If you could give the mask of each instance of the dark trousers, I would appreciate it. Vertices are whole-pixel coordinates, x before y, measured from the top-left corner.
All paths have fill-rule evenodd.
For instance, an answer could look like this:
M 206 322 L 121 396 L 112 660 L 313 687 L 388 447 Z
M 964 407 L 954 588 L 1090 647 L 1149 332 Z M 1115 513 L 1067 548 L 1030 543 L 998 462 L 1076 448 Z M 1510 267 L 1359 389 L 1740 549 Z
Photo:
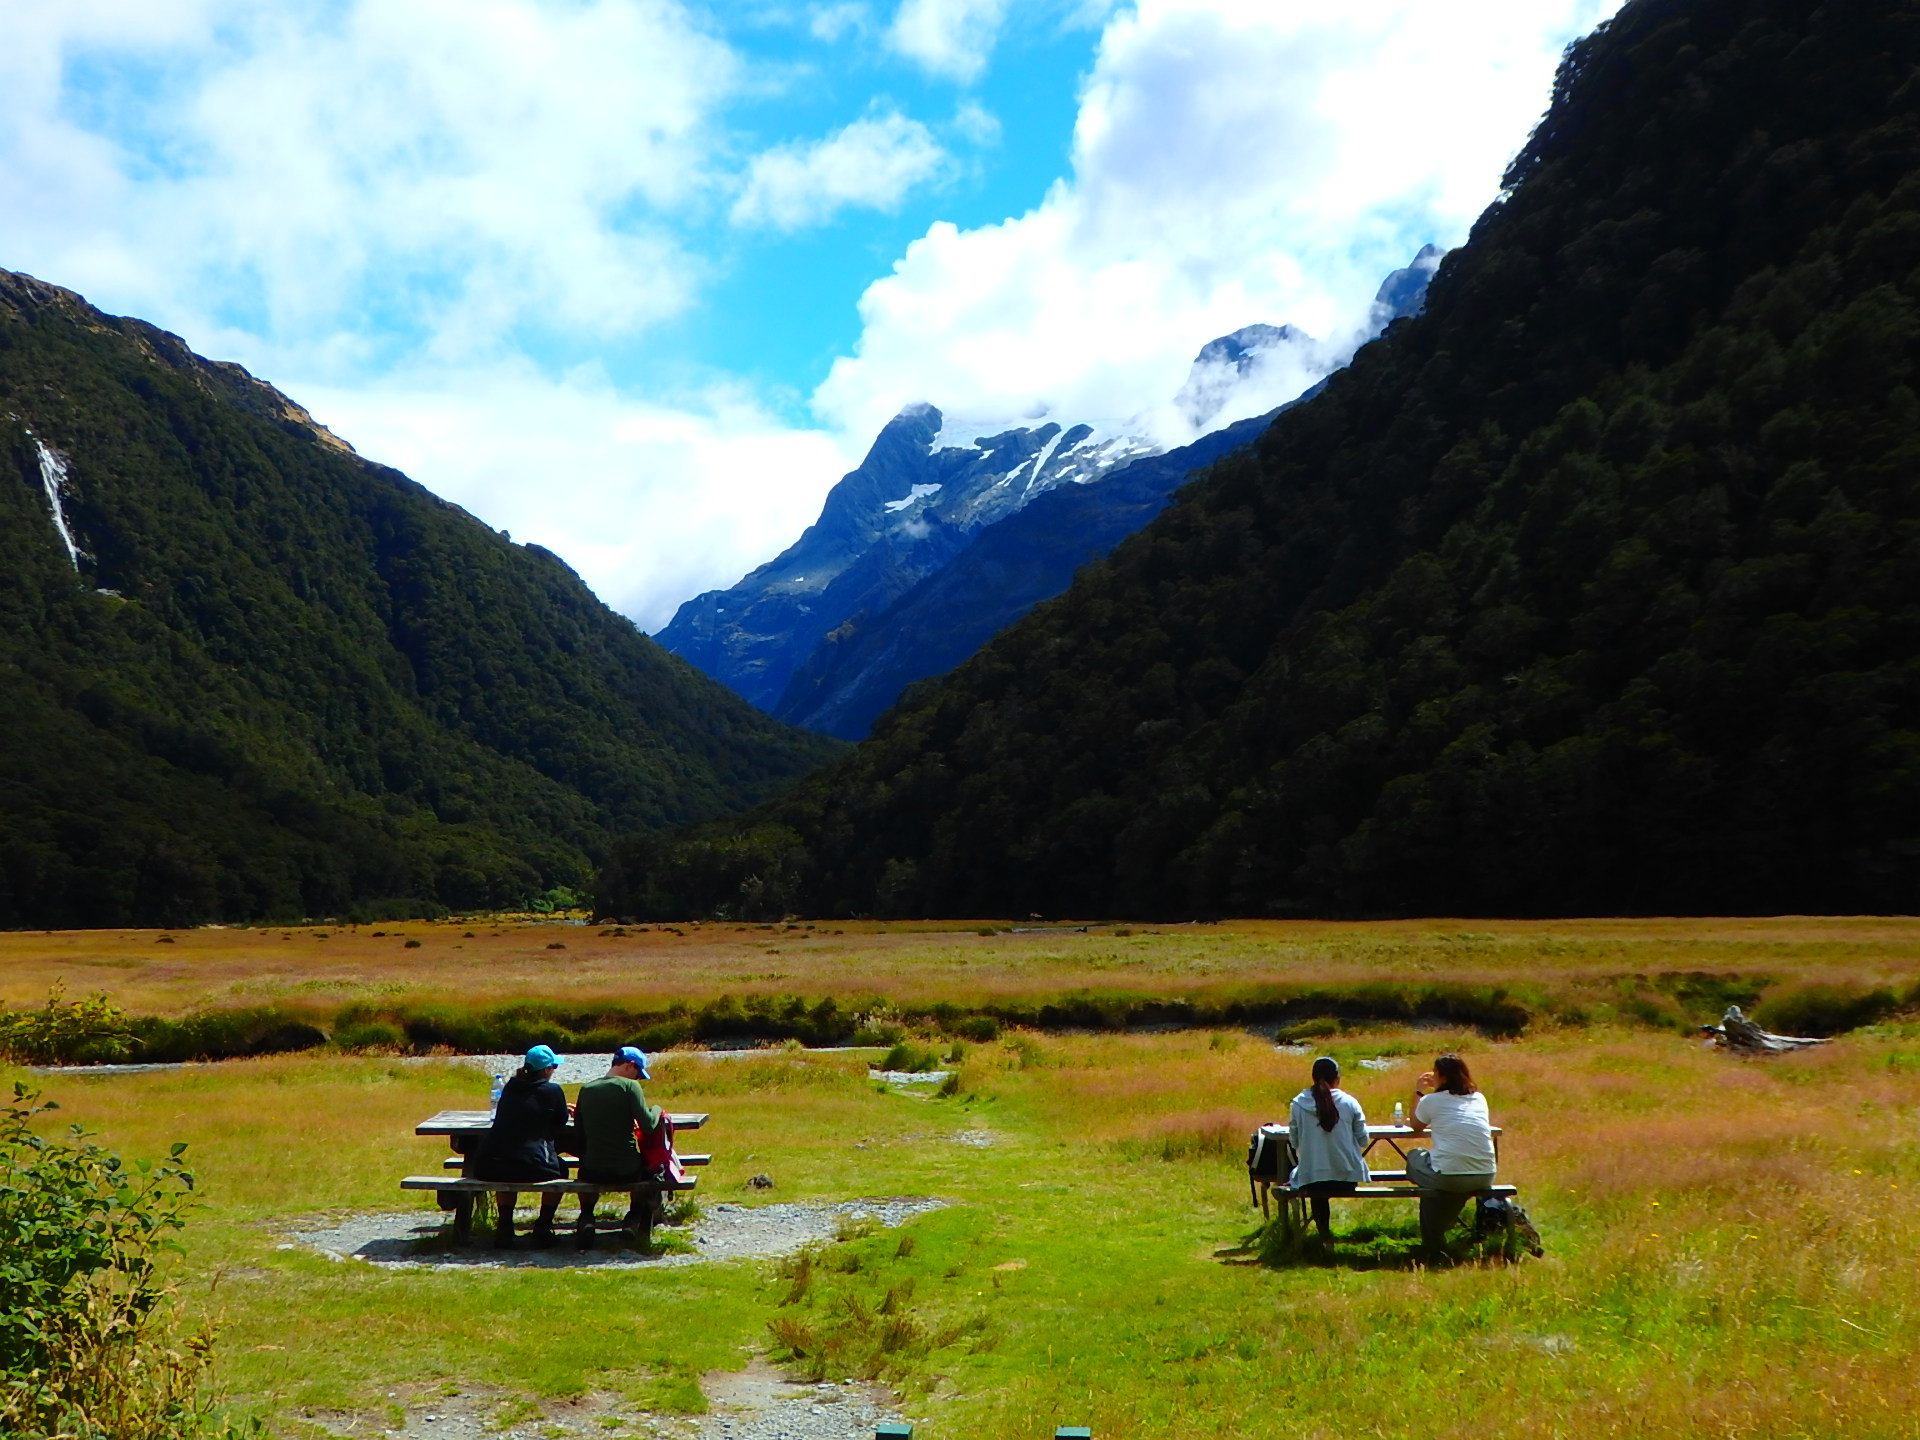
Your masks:
M 1433 1169 L 1430 1150 L 1413 1150 L 1407 1157 L 1407 1177 L 1420 1191 L 1419 1207 L 1423 1246 L 1431 1253 L 1443 1249 L 1446 1232 L 1458 1218 L 1467 1200 L 1483 1194 L 1496 1183 L 1496 1174 L 1446 1174 Z
M 1312 1221 L 1322 1239 L 1331 1240 L 1330 1211 L 1330 1197 L 1341 1196 L 1353 1196 L 1356 1192 L 1356 1183 L 1345 1181 L 1321 1181 L 1298 1187 L 1294 1193 L 1309 1198 Z
M 497 1195 L 498 1215 L 495 1238 L 499 1241 L 510 1241 L 514 1235 L 514 1213 L 519 1197 L 519 1192 L 502 1192 Z M 550 1235 L 561 1197 L 559 1192 L 545 1192 L 540 1195 L 540 1210 L 534 1234 L 543 1238 Z
M 650 1177 L 643 1169 L 629 1174 L 588 1168 L 583 1166 L 578 1177 L 581 1183 L 604 1186 L 608 1190 L 619 1190 L 630 1186 L 648 1183 Z M 591 1248 L 593 1241 L 595 1214 L 600 1192 L 596 1190 L 580 1194 L 580 1211 L 575 1243 L 582 1249 Z M 651 1214 L 641 1216 L 640 1207 L 651 1203 L 651 1196 L 634 1196 L 622 1223 L 624 1227 L 650 1229 Z M 640 1222 L 644 1219 L 648 1223 L 643 1227 Z

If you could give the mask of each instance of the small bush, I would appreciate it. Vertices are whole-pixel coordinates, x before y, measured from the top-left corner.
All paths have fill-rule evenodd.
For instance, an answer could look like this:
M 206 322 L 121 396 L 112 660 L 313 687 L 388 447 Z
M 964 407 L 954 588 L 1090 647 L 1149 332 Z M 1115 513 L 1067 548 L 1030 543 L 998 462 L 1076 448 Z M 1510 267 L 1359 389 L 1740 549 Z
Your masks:
M 877 1068 L 889 1071 L 915 1073 L 922 1073 L 940 1068 L 940 1056 L 931 1048 L 903 1041 L 895 1044 Z
M 334 1043 L 341 1050 L 358 1053 L 388 1053 L 403 1052 L 408 1049 L 406 1036 L 399 1026 L 386 1022 L 375 1021 L 352 1023 L 339 1026 L 334 1033 Z
M 156 1268 L 192 1202 L 193 1176 L 181 1161 L 186 1146 L 176 1143 L 165 1162 L 127 1164 L 73 1125 L 65 1137 L 45 1138 L 33 1129 L 34 1118 L 56 1107 L 16 1082 L 12 1104 L 0 1106 L 0 1314 L 0 1435 L 34 1440 L 178 1440 L 212 1431 L 211 1406 L 201 1387 L 211 1360 L 211 1333 L 180 1334 L 178 1311 Z
M 0 1058 L 30 1065 L 80 1061 L 98 1062 L 123 1059 L 134 1050 L 135 1039 L 126 1013 L 111 1005 L 101 993 L 77 1001 L 65 1001 L 63 987 L 55 985 L 43 1007 L 13 1011 L 0 1007 Z
M 990 1015 L 979 1015 L 958 1020 L 950 1027 L 953 1034 L 963 1039 L 979 1043 L 990 1043 L 1000 1038 L 1001 1028 L 999 1021 Z
M 1819 1037 L 1831 1036 L 1880 1021 L 1896 1009 L 1899 1002 L 1889 989 L 1823 985 L 1807 985 L 1770 993 L 1764 997 L 1751 1018 L 1764 1029 L 1780 1034 Z

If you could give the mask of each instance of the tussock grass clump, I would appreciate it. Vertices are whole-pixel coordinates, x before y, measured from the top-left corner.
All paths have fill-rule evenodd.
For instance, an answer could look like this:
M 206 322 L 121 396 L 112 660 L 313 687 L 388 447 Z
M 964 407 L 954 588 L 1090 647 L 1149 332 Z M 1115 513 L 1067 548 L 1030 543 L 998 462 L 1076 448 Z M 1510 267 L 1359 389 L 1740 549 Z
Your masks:
M 884 1240 L 870 1244 L 878 1227 L 869 1222 L 844 1226 L 832 1245 L 811 1247 L 784 1264 L 780 1274 L 788 1282 L 779 1313 L 766 1322 L 779 1359 L 810 1380 L 857 1376 L 868 1379 L 901 1379 L 914 1374 L 932 1353 L 972 1340 L 974 1351 L 988 1348 L 989 1321 L 982 1312 L 940 1320 L 916 1303 L 917 1278 L 898 1270 L 912 1255 L 915 1247 L 898 1241 L 889 1252 Z M 830 1283 L 815 1283 L 821 1275 L 839 1277 Z

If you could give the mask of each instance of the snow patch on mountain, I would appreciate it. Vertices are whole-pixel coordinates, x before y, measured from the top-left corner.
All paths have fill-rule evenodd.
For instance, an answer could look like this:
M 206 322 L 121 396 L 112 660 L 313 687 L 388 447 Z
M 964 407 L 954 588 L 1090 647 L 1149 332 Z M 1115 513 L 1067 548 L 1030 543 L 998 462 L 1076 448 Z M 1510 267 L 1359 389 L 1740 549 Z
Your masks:
M 939 482 L 929 484 L 914 484 L 911 488 L 909 495 L 901 499 L 885 502 L 882 508 L 887 512 L 899 512 L 932 495 L 936 494 L 944 488 Z

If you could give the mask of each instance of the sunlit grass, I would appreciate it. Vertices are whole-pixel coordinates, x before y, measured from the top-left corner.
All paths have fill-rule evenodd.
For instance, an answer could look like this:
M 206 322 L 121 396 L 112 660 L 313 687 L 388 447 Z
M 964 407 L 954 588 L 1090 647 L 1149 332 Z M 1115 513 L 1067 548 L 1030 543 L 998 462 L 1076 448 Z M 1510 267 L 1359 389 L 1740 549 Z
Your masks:
M 527 998 L 571 1004 L 698 1005 L 723 994 L 782 994 L 974 1007 L 1088 990 L 1176 996 L 1228 995 L 1249 985 L 1403 983 L 1542 986 L 1602 1016 L 1634 1005 L 1718 1012 L 1717 996 L 1687 998 L 1689 974 L 1748 982 L 1753 993 L 1783 982 L 1908 989 L 1920 980 L 1920 919 L 1782 916 L 1758 919 L 1625 919 L 1558 921 L 1228 922 L 1217 925 L 1045 927 L 1028 934 L 969 923 L 798 922 L 782 926 L 593 927 L 505 920 L 410 922 L 388 926 L 0 934 L 0 1003 L 38 1005 L 58 981 L 73 995 L 99 990 L 130 1013 L 178 1016 L 201 1009 L 270 1006 L 323 1019 L 350 1005 L 435 1002 L 498 1005 Z
M 775 1051 L 734 1061 L 668 1056 L 648 1091 L 674 1108 L 710 1110 L 702 1204 L 930 1193 L 955 1202 L 899 1231 L 852 1237 L 821 1256 L 798 1298 L 793 1272 L 751 1263 L 644 1272 L 392 1271 L 277 1248 L 300 1216 L 426 1207 L 395 1187 L 445 1154 L 410 1128 L 433 1109 L 484 1103 L 484 1075 L 438 1060 L 290 1056 L 117 1078 L 53 1079 L 54 1099 L 134 1156 L 186 1139 L 208 1198 L 182 1278 L 195 1304 L 227 1317 L 219 1371 L 235 1399 L 293 1435 L 303 1412 L 376 1416 L 435 1385 L 490 1381 L 538 1406 L 555 1397 L 603 1391 L 686 1409 L 694 1373 L 792 1342 L 840 1347 L 794 1366 L 851 1364 L 899 1385 L 929 1440 L 1011 1440 L 1082 1422 L 1103 1436 L 1551 1436 L 1911 1434 L 1920 1388 L 1908 1357 L 1920 1339 L 1920 1220 L 1909 1202 L 1920 1187 L 1920 1031 L 1898 1024 L 1858 1032 L 1816 1051 L 1751 1062 L 1715 1052 L 1672 1031 L 1606 1022 L 1540 1026 L 1516 1041 L 1405 1027 L 1337 1030 L 1298 1055 L 1232 1029 L 1153 1034 L 1014 1034 L 965 1047 L 959 1092 L 944 1100 L 870 1082 L 863 1055 Z M 1502 1166 L 1547 1239 L 1545 1260 L 1438 1270 L 1414 1268 L 1411 1205 L 1335 1203 L 1337 1243 L 1323 1262 L 1263 1267 L 1241 1161 L 1251 1126 L 1282 1115 L 1314 1052 L 1334 1053 L 1369 1114 L 1383 1116 L 1437 1049 L 1466 1051 L 1503 1127 Z M 1896 937 L 1830 963 L 1898 975 Z M 1728 969 L 1754 966 L 1744 940 L 1712 942 Z M 744 1188 L 755 1172 L 776 1180 L 768 1194 Z

